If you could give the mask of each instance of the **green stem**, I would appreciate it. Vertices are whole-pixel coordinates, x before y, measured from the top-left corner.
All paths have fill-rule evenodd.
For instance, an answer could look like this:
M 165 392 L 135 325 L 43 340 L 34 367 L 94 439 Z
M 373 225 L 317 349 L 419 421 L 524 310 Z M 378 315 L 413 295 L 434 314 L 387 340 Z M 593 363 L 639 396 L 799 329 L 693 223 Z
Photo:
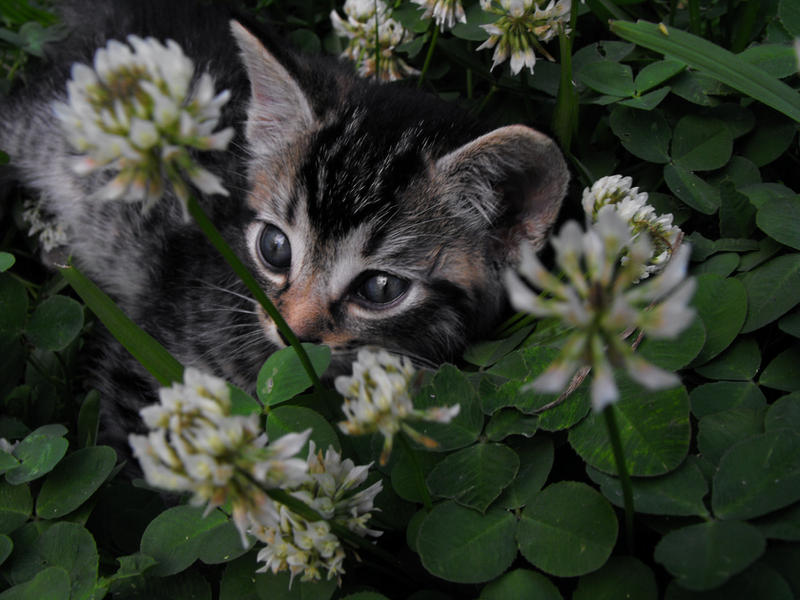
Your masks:
M 407 438 L 405 433 L 399 434 L 400 444 L 411 462 L 417 487 L 422 497 L 422 501 L 426 511 L 430 512 L 432 509 L 432 499 L 426 485 L 424 475 L 416 455 Z
M 425 77 L 430 65 L 434 50 L 438 41 L 439 29 L 432 19 L 431 25 L 433 32 L 424 63 L 417 83 L 418 88 L 422 86 Z
M 295 350 L 316 391 L 320 393 L 324 392 L 324 388 L 308 356 L 297 337 L 261 288 L 253 276 L 244 264 L 225 241 L 215 226 L 194 197 L 190 196 L 188 202 L 188 210 L 202 231 L 240 278 L 254 297 L 267 313 L 283 336 Z
M 698 0 L 688 0 L 689 9 L 690 25 L 690 32 L 695 35 L 700 35 L 700 9 Z
M 626 535 L 628 550 L 630 554 L 634 554 L 635 547 L 634 538 L 634 525 L 633 521 L 634 511 L 633 491 L 630 478 L 625 464 L 624 453 L 621 442 L 620 435 L 615 415 L 615 408 L 613 404 L 606 407 L 603 411 L 615 461 L 623 492 L 626 527 Z
M 475 112 L 476 116 L 480 114 L 484 109 L 497 90 L 497 86 L 493 84 L 489 91 L 483 99 Z
M 578 98 L 573 79 L 571 58 L 572 40 L 574 33 L 577 16 L 577 3 L 573 3 L 570 16 L 570 33 L 566 34 L 563 30 L 559 33 L 559 42 L 561 63 L 559 88 L 554 118 L 554 131 L 564 152 L 568 152 L 571 144 L 573 135 L 577 126 L 578 110 Z

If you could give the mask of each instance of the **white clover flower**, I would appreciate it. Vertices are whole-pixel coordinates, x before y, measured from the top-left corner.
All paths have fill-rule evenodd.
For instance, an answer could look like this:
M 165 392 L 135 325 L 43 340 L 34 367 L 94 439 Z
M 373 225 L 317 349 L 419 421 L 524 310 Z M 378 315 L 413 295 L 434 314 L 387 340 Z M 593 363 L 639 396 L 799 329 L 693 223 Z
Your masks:
M 67 83 L 68 103 L 55 103 L 54 110 L 61 122 L 67 139 L 73 148 L 82 155 L 73 165 L 73 171 L 82 176 L 97 171 L 113 172 L 117 175 L 92 196 L 98 200 L 142 201 L 145 212 L 164 195 L 166 181 L 171 183 L 188 220 L 186 205 L 189 193 L 184 177 L 206 194 L 228 195 L 219 178 L 196 163 L 189 150 L 225 150 L 234 132 L 231 127 L 215 132 L 223 106 L 230 98 L 228 90 L 216 95 L 212 76 L 205 72 L 193 83 L 194 65 L 175 41 L 168 40 L 165 45 L 152 38 L 142 39 L 131 34 L 127 39 L 129 45 L 113 40 L 95 52 L 93 68 L 79 63 L 72 65 L 71 80 Z
M 420 434 L 408 425 L 407 421 L 423 420 L 447 423 L 459 413 L 460 405 L 419 410 L 414 408 L 409 393 L 409 384 L 416 373 L 409 359 L 393 356 L 384 350 L 374 351 L 365 348 L 359 351 L 357 360 L 353 365 L 353 376 L 338 376 L 335 381 L 336 390 L 345 397 L 342 409 L 347 419 L 339 424 L 340 429 L 346 434 L 361 435 L 378 431 L 384 436 L 385 441 L 380 460 L 381 464 L 385 464 L 391 451 L 394 435 L 402 430 L 414 440 L 429 447 L 436 447 L 436 441 Z
M 381 532 L 366 528 L 366 523 L 371 517 L 375 496 L 383 489 L 380 481 L 360 491 L 354 491 L 366 481 L 370 464 L 356 467 L 351 459 L 342 460 L 341 455 L 330 446 L 324 455 L 310 441 L 307 463 L 308 478 L 289 493 L 317 511 L 325 520 L 311 522 L 291 511 L 284 505 L 277 503 L 279 519 L 262 523 L 256 518 L 251 521 L 250 533 L 266 545 L 258 553 L 257 560 L 265 564 L 257 571 L 275 573 L 288 570 L 292 581 L 299 574 L 302 581 L 320 580 L 324 572 L 326 579 L 338 578 L 344 571 L 342 564 L 346 553 L 338 537 L 331 530 L 331 522 L 341 524 L 359 536 L 379 536 Z
M 619 175 L 613 175 L 599 179 L 589 188 L 584 188 L 582 202 L 588 225 L 595 221 L 599 210 L 605 206 L 612 206 L 629 227 L 633 240 L 643 233 L 648 234 L 653 247 L 653 254 L 644 266 L 639 278 L 644 279 L 662 270 L 670 259 L 674 251 L 681 243 L 683 236 L 682 230 L 673 224 L 673 214 L 657 215 L 654 207 L 648 204 L 648 194 L 631 185 L 633 179 Z M 620 259 L 624 262 L 628 259 L 624 256 Z
M 540 44 L 549 41 L 562 31 L 567 34 L 571 8 L 571 0 L 551 0 L 543 9 L 539 0 L 481 0 L 481 6 L 484 11 L 499 14 L 499 19 L 493 23 L 480 26 L 491 35 L 477 50 L 494 48 L 492 70 L 510 57 L 510 67 L 513 74 L 518 74 L 524 65 L 533 75 L 536 59 L 534 48 L 547 57 L 551 58 Z
M 546 270 L 530 249 L 524 245 L 518 274 L 510 271 L 506 273 L 506 285 L 512 305 L 517 309 L 542 317 L 555 316 L 576 329 L 567 339 L 558 358 L 529 386 L 540 392 L 557 393 L 565 388 L 573 374 L 582 366 L 591 366 L 593 371 L 592 392 L 593 407 L 597 412 L 618 399 L 618 392 L 613 376 L 613 368 L 624 367 L 633 379 L 649 389 L 663 389 L 679 384 L 678 376 L 652 365 L 636 354 L 622 339 L 622 333 L 638 329 L 651 338 L 674 338 L 694 320 L 694 309 L 688 305 L 695 288 L 695 279 L 685 279 L 690 250 L 686 244 L 680 246 L 661 274 L 642 284 L 634 285 L 644 266 L 652 255 L 652 247 L 645 231 L 633 241 L 627 224 L 613 207 L 607 206 L 598 210 L 596 222 L 585 233 L 575 221 L 568 222 L 552 240 L 556 262 L 565 275 L 565 282 Z M 628 259 L 623 265 L 619 259 L 624 253 Z M 532 290 L 529 285 L 543 291 L 540 295 Z
M 428 19 L 433 17 L 436 24 L 443 31 L 453 28 L 457 21 L 463 23 L 467 23 L 466 15 L 460 0 L 411 0 L 416 4 L 425 9 L 421 19 Z
M 54 218 L 43 214 L 39 202 L 29 198 L 23 205 L 22 218 L 29 224 L 28 235 L 32 237 L 36 236 L 42 248 L 46 252 L 50 252 L 55 248 L 67 244 L 68 238 L 63 226 Z
M 343 9 L 347 19 L 342 18 L 336 10 L 331 11 L 330 17 L 334 31 L 341 37 L 348 39 L 348 44 L 341 56 L 351 59 L 357 66 L 359 74 L 363 77 L 377 76 L 379 80 L 394 81 L 420 72 L 403 61 L 395 52 L 397 46 L 412 39 L 414 35 L 409 32 L 397 21 L 391 17 L 391 8 L 382 0 L 346 0 Z
M 0 450 L 9 454 L 12 454 L 20 442 L 19 441 L 15 442 L 9 442 L 6 438 L 0 437 Z
M 234 521 L 244 537 L 249 522 L 248 515 L 257 513 L 261 519 L 278 519 L 278 511 L 263 489 L 298 485 L 307 477 L 307 462 L 293 456 L 303 448 L 311 431 L 287 434 L 267 445 L 267 436 L 261 430 L 258 416 L 254 414 L 247 416 L 232 415 L 229 389 L 223 380 L 188 367 L 184 374 L 184 382 L 159 390 L 160 403 L 143 408 L 140 412 L 145 425 L 152 431 L 147 435 L 130 435 L 129 439 L 134 455 L 139 461 L 148 483 L 162 489 L 191 492 L 193 505 L 207 504 L 207 512 L 230 501 L 232 505 Z

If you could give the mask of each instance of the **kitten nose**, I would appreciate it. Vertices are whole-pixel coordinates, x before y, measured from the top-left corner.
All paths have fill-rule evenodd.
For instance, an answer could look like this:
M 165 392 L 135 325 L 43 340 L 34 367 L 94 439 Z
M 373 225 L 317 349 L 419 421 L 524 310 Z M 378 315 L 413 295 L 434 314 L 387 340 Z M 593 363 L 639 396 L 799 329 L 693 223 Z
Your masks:
M 318 337 L 306 336 L 296 333 L 297 336 L 300 342 L 310 343 L 315 344 L 320 344 L 322 340 Z M 290 342 L 280 330 L 278 330 L 278 335 L 282 341 L 286 346 L 290 346 Z

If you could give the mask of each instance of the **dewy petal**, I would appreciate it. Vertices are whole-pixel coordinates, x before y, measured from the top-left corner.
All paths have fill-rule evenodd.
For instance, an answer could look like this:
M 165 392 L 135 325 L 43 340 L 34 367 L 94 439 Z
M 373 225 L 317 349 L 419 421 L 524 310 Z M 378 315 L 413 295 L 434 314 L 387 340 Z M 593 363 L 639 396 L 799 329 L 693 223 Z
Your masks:
M 220 179 L 215 175 L 203 168 L 195 165 L 195 166 L 187 170 L 186 174 L 194 185 L 205 194 L 211 195 L 216 194 L 224 196 L 228 196 L 229 192 L 222 184 Z
M 648 362 L 636 354 L 632 352 L 625 359 L 625 368 L 629 375 L 638 383 L 648 389 L 653 390 L 672 388 L 680 385 L 680 379 L 676 374 L 660 368 Z

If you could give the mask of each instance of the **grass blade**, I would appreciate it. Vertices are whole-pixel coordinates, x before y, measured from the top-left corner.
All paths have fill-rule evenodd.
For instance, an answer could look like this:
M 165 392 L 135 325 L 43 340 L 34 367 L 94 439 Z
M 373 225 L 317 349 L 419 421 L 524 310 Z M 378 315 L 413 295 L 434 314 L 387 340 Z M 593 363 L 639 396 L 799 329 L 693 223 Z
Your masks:
M 87 277 L 74 266 L 68 266 L 60 269 L 62 275 L 111 333 L 158 381 L 163 386 L 168 386 L 173 382 L 181 382 L 183 377 L 183 366 L 156 340 L 127 317 L 115 303 Z
M 767 74 L 728 51 L 710 42 L 681 30 L 643 21 L 632 23 L 624 21 L 612 21 L 610 27 L 612 32 L 624 39 L 683 62 L 689 66 L 696 69 L 784 114 L 794 120 L 800 122 L 800 94 L 776 78 Z

